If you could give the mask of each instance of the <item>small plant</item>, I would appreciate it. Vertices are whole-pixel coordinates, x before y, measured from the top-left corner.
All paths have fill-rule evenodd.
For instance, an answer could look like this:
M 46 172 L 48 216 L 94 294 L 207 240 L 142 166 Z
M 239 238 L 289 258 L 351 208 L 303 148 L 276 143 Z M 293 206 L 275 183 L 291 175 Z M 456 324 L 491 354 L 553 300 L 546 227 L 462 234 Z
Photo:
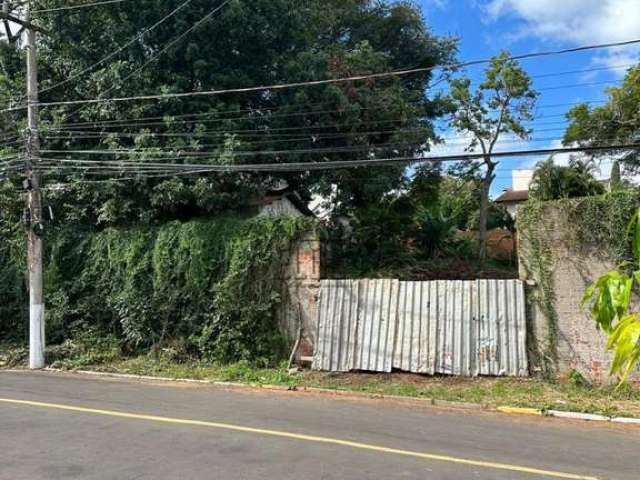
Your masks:
M 568 379 L 569 384 L 575 387 L 586 388 L 590 386 L 589 382 L 586 379 L 579 371 L 573 369 L 569 372 Z
M 610 271 L 603 275 L 586 290 L 583 301 L 583 305 L 590 304 L 592 315 L 597 324 L 609 337 L 607 348 L 614 352 L 614 358 L 611 368 L 611 374 L 620 376 L 620 385 L 625 384 L 631 374 L 640 362 L 640 312 L 633 312 L 631 307 L 636 305 L 639 298 L 640 278 L 640 209 L 638 209 L 632 219 L 626 232 L 631 238 L 633 262 L 625 262 L 618 269 Z

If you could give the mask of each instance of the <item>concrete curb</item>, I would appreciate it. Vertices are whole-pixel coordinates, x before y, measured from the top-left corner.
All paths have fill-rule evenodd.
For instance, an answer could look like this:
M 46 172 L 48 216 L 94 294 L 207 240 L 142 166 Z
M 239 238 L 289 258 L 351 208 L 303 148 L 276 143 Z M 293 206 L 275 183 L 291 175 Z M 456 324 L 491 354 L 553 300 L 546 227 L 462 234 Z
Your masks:
M 593 421 L 602 421 L 607 422 L 611 421 L 611 417 L 601 415 L 584 413 L 573 412 L 552 410 L 549 410 L 545 413 L 549 416 L 561 418 L 576 419 L 580 420 Z
M 270 391 L 292 391 L 300 393 L 310 392 L 347 398 L 361 398 L 400 401 L 406 403 L 421 404 L 439 407 L 468 410 L 479 410 L 514 415 L 539 416 L 596 422 L 607 422 L 640 426 L 640 418 L 614 417 L 585 413 L 554 410 L 546 410 L 522 407 L 503 406 L 493 407 L 483 404 L 442 400 L 427 398 L 412 397 L 343 390 L 337 390 L 315 387 L 292 387 L 280 385 L 256 384 L 208 380 L 163 377 L 84 370 L 65 370 L 48 367 L 41 371 L 57 374 L 73 374 L 98 377 L 115 378 L 144 381 L 167 382 L 208 385 L 238 389 L 260 389 Z M 29 370 L 19 369 L 0 369 L 0 371 L 22 373 Z
M 615 423 L 630 424 L 634 424 L 640 426 L 640 419 L 634 418 L 619 417 L 615 417 L 611 419 L 611 422 Z

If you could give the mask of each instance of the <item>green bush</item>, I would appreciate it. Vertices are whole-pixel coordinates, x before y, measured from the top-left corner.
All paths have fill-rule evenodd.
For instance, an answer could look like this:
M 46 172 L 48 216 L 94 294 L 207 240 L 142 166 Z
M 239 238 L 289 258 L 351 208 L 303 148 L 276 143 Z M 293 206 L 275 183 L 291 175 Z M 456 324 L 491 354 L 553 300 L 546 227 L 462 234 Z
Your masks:
M 435 257 L 442 253 L 447 245 L 451 244 L 454 238 L 456 230 L 455 219 L 445 216 L 440 209 L 436 208 L 419 208 L 414 217 L 414 230 L 413 234 L 418 247 L 423 255 L 429 258 Z
M 47 309 L 47 337 L 50 343 L 62 343 L 90 327 L 118 338 L 123 352 L 136 352 L 178 343 L 190 354 L 222 362 L 245 360 L 265 364 L 273 363 L 283 356 L 287 341 L 279 333 L 276 315 L 282 296 L 283 269 L 296 238 L 313 226 L 305 219 L 242 218 L 235 215 L 182 223 L 175 221 L 163 225 L 99 231 L 79 231 L 68 228 L 50 232 L 47 241 L 45 285 Z M 15 330 L 16 336 L 24 338 L 27 330 L 16 330 L 16 324 L 26 324 L 26 298 L 23 294 L 23 266 L 4 254 L 0 259 L 0 275 L 3 280 L 0 295 L 4 300 L 0 312 L 0 333 Z
M 28 323 L 28 314 L 27 310 L 28 296 L 26 288 L 26 261 L 22 257 L 26 247 L 26 241 L 19 236 L 24 234 L 19 228 L 13 228 L 0 224 L 0 340 L 14 340 L 23 338 L 27 335 Z

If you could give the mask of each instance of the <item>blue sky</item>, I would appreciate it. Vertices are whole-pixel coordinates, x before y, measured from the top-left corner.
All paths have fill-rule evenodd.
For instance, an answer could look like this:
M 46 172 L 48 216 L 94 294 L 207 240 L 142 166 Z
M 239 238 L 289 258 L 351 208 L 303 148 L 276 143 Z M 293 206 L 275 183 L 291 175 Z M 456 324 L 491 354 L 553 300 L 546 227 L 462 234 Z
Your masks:
M 514 54 L 563 48 L 581 45 L 621 41 L 640 38 L 640 0 L 416 0 L 422 8 L 426 22 L 436 34 L 460 37 L 459 59 L 463 61 L 490 57 L 506 47 Z M 632 48 L 601 50 L 523 61 L 522 65 L 534 79 L 534 86 L 540 93 L 535 121 L 530 125 L 534 128 L 532 140 L 519 142 L 509 139 L 501 147 L 506 150 L 529 148 L 545 148 L 557 145 L 566 125 L 564 114 L 570 107 L 557 105 L 586 101 L 600 101 L 605 98 L 604 89 L 620 81 L 625 72 L 623 66 L 640 61 L 640 48 Z M 492 192 L 494 196 L 511 185 L 511 170 L 518 168 L 527 168 L 544 158 L 503 159 Z M 452 139 L 438 151 L 449 153 L 460 151 L 463 146 L 460 139 Z M 483 67 L 472 67 L 465 73 L 472 79 L 480 78 Z M 610 163 L 605 161 L 601 166 L 602 176 L 607 177 Z M 565 73 L 584 69 L 597 69 L 591 72 Z M 456 133 L 444 131 L 442 135 L 451 138 Z M 557 163 L 565 162 L 567 158 L 556 158 Z

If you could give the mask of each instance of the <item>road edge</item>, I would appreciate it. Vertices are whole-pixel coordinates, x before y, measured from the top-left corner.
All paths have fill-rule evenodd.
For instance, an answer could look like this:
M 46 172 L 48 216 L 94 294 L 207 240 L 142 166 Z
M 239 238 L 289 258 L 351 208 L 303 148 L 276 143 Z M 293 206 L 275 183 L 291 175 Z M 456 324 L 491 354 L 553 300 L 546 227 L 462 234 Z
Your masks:
M 289 391 L 299 393 L 307 392 L 346 398 L 359 398 L 389 400 L 455 409 L 476 410 L 519 416 L 542 416 L 552 418 L 578 420 L 589 422 L 611 422 L 621 424 L 640 426 L 640 418 L 622 417 L 613 417 L 588 413 L 530 408 L 504 405 L 495 407 L 477 403 L 449 401 L 430 398 L 422 398 L 322 388 L 316 387 L 291 387 L 280 385 L 235 382 L 198 379 L 177 378 L 95 371 L 89 370 L 65 370 L 48 367 L 38 371 L 47 373 L 62 374 L 71 374 L 83 376 L 161 382 L 209 385 L 237 389 L 248 389 L 285 392 Z M 25 373 L 31 370 L 19 369 L 0 369 L 0 371 L 18 373 Z

